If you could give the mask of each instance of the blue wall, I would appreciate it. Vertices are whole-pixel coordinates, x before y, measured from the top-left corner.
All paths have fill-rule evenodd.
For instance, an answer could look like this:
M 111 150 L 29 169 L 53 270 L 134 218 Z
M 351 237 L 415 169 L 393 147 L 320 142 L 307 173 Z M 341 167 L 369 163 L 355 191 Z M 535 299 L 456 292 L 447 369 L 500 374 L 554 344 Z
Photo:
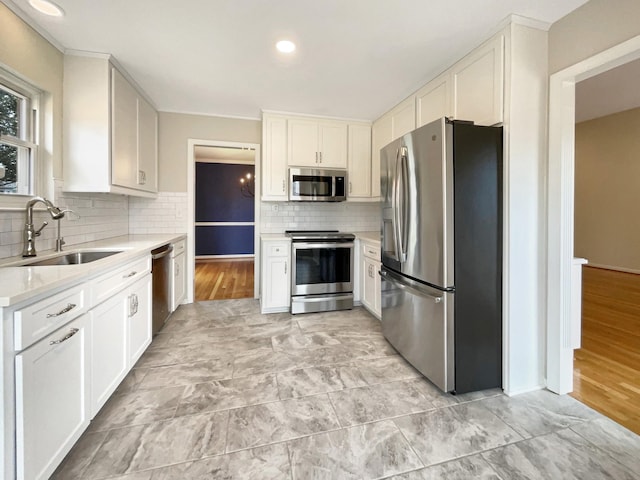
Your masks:
M 254 177 L 254 166 L 216 163 L 206 163 L 196 162 L 195 196 L 195 222 L 254 222 L 254 197 L 242 196 L 239 179 L 245 177 L 248 172 Z M 196 255 L 229 255 L 254 254 L 254 226 L 196 226 Z
M 254 253 L 254 226 L 196 226 L 195 238 L 196 242 L 196 255 L 229 255 L 250 254 Z
M 254 198 L 241 195 L 239 179 L 250 173 L 254 176 L 254 165 L 242 165 L 211 163 L 201 163 L 196 163 L 195 208 L 195 222 L 254 222 Z

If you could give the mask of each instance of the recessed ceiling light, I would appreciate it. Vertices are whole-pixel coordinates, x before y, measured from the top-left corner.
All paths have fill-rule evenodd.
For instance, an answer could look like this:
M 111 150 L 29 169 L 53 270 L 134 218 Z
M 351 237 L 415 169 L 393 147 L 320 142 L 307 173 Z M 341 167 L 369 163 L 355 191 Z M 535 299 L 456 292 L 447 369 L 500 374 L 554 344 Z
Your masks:
M 64 12 L 61 7 L 52 2 L 48 0 L 29 0 L 29 3 L 33 8 L 46 15 L 60 17 L 64 16 Z
M 296 48 L 295 44 L 291 41 L 287 40 L 281 40 L 276 43 L 276 46 L 277 50 L 283 53 L 292 53 Z

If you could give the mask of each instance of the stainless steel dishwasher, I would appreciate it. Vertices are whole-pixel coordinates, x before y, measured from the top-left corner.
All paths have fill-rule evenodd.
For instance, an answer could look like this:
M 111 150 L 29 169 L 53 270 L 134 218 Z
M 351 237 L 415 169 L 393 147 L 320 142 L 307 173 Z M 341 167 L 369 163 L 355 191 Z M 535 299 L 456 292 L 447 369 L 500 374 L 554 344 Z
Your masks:
M 161 330 L 165 323 L 171 312 L 171 292 L 172 288 L 171 263 L 171 258 L 170 254 L 173 250 L 172 244 L 167 244 L 151 251 L 152 259 L 152 277 L 153 291 L 152 314 L 152 332 L 154 335 Z

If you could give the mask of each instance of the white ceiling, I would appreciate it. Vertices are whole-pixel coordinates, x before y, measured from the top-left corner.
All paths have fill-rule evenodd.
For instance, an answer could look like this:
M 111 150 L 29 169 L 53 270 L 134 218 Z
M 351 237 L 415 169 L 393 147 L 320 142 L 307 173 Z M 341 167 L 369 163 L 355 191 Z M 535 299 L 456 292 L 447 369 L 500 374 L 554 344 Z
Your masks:
M 25 0 L 13 0 L 14 4 L 64 48 L 111 53 L 150 97 L 160 111 L 165 111 L 259 118 L 262 109 L 373 120 L 486 39 L 508 15 L 515 14 L 551 23 L 583 4 L 586 0 L 191 0 L 179 2 L 164 0 L 55 0 L 67 14 L 61 19 L 46 17 L 34 11 Z M 274 50 L 275 41 L 285 37 L 297 42 L 298 48 L 293 56 L 286 58 Z
M 636 60 L 582 81 L 576 84 L 576 109 L 575 113 L 576 123 L 627 110 L 640 107 L 640 60 Z

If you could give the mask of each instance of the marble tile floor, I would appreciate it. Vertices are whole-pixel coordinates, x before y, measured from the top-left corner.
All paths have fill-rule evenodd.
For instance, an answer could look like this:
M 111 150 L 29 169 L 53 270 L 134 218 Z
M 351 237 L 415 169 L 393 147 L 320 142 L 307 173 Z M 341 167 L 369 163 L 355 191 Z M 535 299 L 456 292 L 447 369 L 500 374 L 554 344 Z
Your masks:
M 53 479 L 183 480 L 196 479 L 472 479 L 640 479 L 640 438 L 570 397 L 540 391 L 509 397 L 496 390 L 454 396 L 440 392 L 398 355 L 382 336 L 379 322 L 360 307 L 349 311 L 293 316 L 286 314 L 261 315 L 256 300 L 225 300 L 183 305 L 175 313 L 54 474 Z

